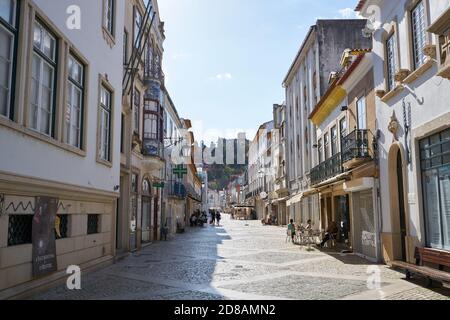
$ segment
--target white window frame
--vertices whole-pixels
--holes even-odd
[[[397,66],[396,61],[397,48],[396,47],[396,32],[393,32],[386,40],[386,62],[387,72],[386,76],[387,86],[388,91],[392,91],[395,87],[395,75]]]
[[[413,59],[413,63],[414,69],[418,69],[420,67],[424,64],[426,60],[426,56],[423,50],[426,45],[426,41],[427,37],[426,32],[426,10],[424,0],[420,0],[411,11],[411,25],[412,41]]]
[[[100,93],[99,110],[100,108],[99,115],[100,116],[99,123],[99,139],[100,137],[99,146],[99,156],[101,160],[109,162],[111,161],[111,127],[112,105],[112,97],[113,93],[107,88],[102,84],[100,88],[101,92]],[[103,101],[104,94],[107,94],[104,96],[109,98]]]
[[[67,90],[66,115],[65,120],[66,132],[65,143],[77,148],[81,149],[83,144],[82,137],[83,116],[84,112],[84,92],[85,66],[74,56],[71,53],[69,56],[69,70],[67,82],[68,84]],[[80,82],[72,78],[70,72],[70,63],[78,65],[81,69]],[[74,102],[75,95],[75,91],[78,91],[80,95],[80,103],[78,113],[78,122],[73,116],[77,108]],[[77,141],[72,134],[72,128],[76,128],[77,136]]]
[[[136,46],[136,44],[138,49],[140,47],[140,43],[137,43],[139,32],[142,26],[142,15],[137,6],[134,7],[133,27],[133,46]]]
[[[115,36],[114,32],[115,26],[115,0],[103,0],[103,6],[104,20],[103,25],[105,29],[109,32],[111,36]]]
[[[11,113],[12,91],[14,83],[13,78],[13,73],[15,61],[15,56],[14,51],[15,45],[17,38],[16,19],[17,9],[17,5],[15,0],[10,0],[10,15],[9,20],[4,20],[0,19],[0,28],[10,39],[10,47],[9,58],[5,62],[6,65],[9,65],[7,79],[7,87],[2,88],[6,93],[6,98],[5,113],[0,113],[0,117],[11,118]]]
[[[36,21],[33,30],[36,37],[36,27],[41,29],[40,37],[41,46],[37,47],[33,41],[32,70],[36,60],[34,59],[36,58],[39,64],[39,72],[38,79],[35,79],[31,73],[32,81],[32,89],[36,80],[37,83],[37,103],[36,105],[30,100],[29,119],[30,128],[47,136],[52,136],[53,128],[53,120],[55,105],[55,93],[57,89],[56,87],[57,61],[56,52],[57,40],[55,36],[44,26],[40,22]],[[43,80],[43,74],[44,66],[48,66],[52,71],[51,88],[45,88],[51,90],[50,99],[50,110],[43,110],[42,102]],[[52,57],[50,57],[44,53],[43,46],[45,36],[48,36],[54,43],[53,52],[51,52]],[[48,113],[48,132],[43,131],[41,127],[41,120],[44,112]],[[32,114],[33,116],[32,108],[36,108],[37,115],[36,118],[36,124],[33,123]]]
[[[356,103],[357,107],[357,129],[364,130],[368,129],[367,128],[367,106],[365,96],[363,96],[359,98],[358,99]],[[363,120],[363,123],[361,123],[361,120]]]

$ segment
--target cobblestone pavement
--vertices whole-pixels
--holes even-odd
[[[306,299],[381,299],[392,300],[415,299],[450,299],[450,290],[443,288],[430,289],[420,286],[421,282],[409,282],[404,279],[404,275],[385,266],[371,263],[353,254],[341,254],[337,252],[324,252],[314,248],[301,247],[286,241],[286,234],[283,228],[262,225],[257,221],[239,221],[229,220],[226,215],[222,227],[193,228],[169,241],[155,243],[113,265],[88,274],[82,274],[82,290],[69,291],[64,285],[31,297],[38,300],[83,299],[109,299],[132,300],[152,299],[189,300]]]

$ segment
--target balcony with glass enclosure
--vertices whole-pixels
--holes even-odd
[[[163,137],[164,123],[164,111],[160,103],[152,100],[146,99],[144,102],[144,113],[143,111],[144,122],[142,148],[142,155],[144,155],[143,166],[147,171],[159,170],[164,167],[164,141]]]

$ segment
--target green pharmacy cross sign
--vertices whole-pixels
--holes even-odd
[[[188,173],[186,167],[185,169],[183,165],[178,165],[177,167],[172,170],[174,171],[172,171],[174,175],[178,175],[176,176],[181,179],[184,175],[188,175],[186,174]]]
[[[154,188],[163,189],[165,187],[165,183],[163,182],[155,182],[154,184],[153,182],[153,186]]]

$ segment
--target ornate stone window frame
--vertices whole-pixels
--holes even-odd
[[[106,10],[106,5],[108,0],[102,0],[102,33],[105,40],[111,48],[115,46],[116,42],[116,37],[117,31],[116,29],[117,25],[116,21],[117,21],[116,17],[117,7],[117,1],[115,0],[110,0],[113,1],[113,8],[112,19],[113,27],[112,25],[113,32],[111,33],[106,26],[106,21],[105,19],[106,15],[105,8]]]
[[[438,17],[428,29],[428,31],[436,35],[438,48],[437,52],[437,59],[439,66],[439,70],[437,75],[450,80],[450,17],[450,7],[439,17]],[[446,60],[442,62],[443,58],[443,50],[447,50],[446,56]]]
[[[402,84],[398,81],[402,71],[402,67],[400,53],[400,37],[399,30],[398,17],[394,17],[391,23],[384,29],[381,37],[383,46],[384,68],[384,88],[380,90],[377,90],[377,96],[380,97],[383,102],[386,102],[401,92],[404,88]],[[394,35],[395,43],[395,53],[396,75],[396,82],[393,89],[389,90],[388,85],[387,77],[388,73],[387,52],[387,40]]]

